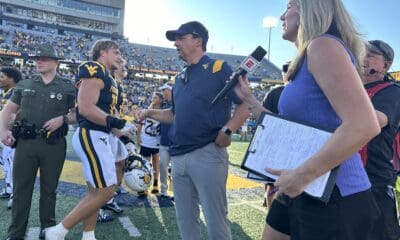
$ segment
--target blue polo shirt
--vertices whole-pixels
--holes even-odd
[[[175,115],[175,119],[169,131],[169,136],[171,141],[170,152],[172,156],[184,154],[204,146],[215,140],[219,131],[227,122],[231,118],[232,102],[239,104],[242,102],[232,90],[228,96],[215,104],[210,104],[213,99],[225,85],[232,73],[232,69],[228,64],[221,60],[210,59],[208,56],[204,55],[197,64],[193,64],[184,68],[182,72],[177,75],[173,89],[172,96],[172,111]]]

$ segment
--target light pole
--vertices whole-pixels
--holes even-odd
[[[267,54],[268,62],[270,59],[270,50],[271,38],[271,34],[272,28],[277,26],[278,20],[276,17],[272,17],[270,16],[268,17],[264,17],[263,22],[263,28],[267,29],[269,33],[268,40],[268,56]]]

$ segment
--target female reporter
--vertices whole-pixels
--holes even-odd
[[[357,151],[366,143],[381,131],[372,106],[364,89],[360,77],[360,63],[364,53],[364,44],[341,0],[288,0],[286,11],[281,17],[283,24],[283,38],[294,43],[297,48],[297,55],[290,65],[287,78],[289,83],[282,92],[278,105],[280,114],[291,119],[316,125],[326,128],[336,129],[331,137],[320,150],[297,168],[291,170],[265,169],[270,173],[279,177],[274,185],[279,188],[280,197],[274,201],[268,214],[263,239],[289,239],[289,234],[292,239],[318,240],[325,239],[368,239],[368,235],[375,218],[379,213],[370,190],[370,184]],[[326,204],[303,193],[306,186],[312,181],[337,166],[340,166],[332,196]],[[240,83],[235,90],[256,117],[260,116],[261,112],[266,111],[251,93],[247,83],[247,79],[241,78]]]

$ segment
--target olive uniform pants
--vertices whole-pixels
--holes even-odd
[[[18,143],[15,151],[13,171],[13,178],[14,184],[13,189],[14,199],[13,197],[12,217],[11,224],[8,230],[8,236],[16,238],[24,238],[28,222],[34,185],[38,169],[40,169],[40,199],[39,212],[41,229],[56,225],[55,218],[56,190],[65,159],[66,153],[66,143],[65,138],[58,139],[54,144],[47,144],[44,138],[40,138],[26,140],[18,139]]]

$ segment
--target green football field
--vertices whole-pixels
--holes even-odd
[[[98,223],[96,230],[96,239],[132,239],[161,240],[180,239],[175,217],[175,211],[173,202],[164,200],[155,195],[150,195],[146,198],[142,199],[137,198],[135,193],[130,193],[117,196],[116,200],[125,211],[119,215],[108,212],[114,217],[114,221],[107,223]],[[239,168],[248,142],[233,142],[229,148],[230,160],[231,161],[227,186],[228,192],[229,213],[228,217],[230,222],[233,239],[241,240],[261,238],[265,220],[266,210],[262,205],[263,199],[263,185],[244,179],[245,172]],[[58,190],[56,217],[58,222],[70,211],[85,193],[86,189],[83,180],[80,163],[69,148]],[[39,185],[37,181],[35,188],[26,239],[37,239],[39,231],[38,200],[38,193]],[[4,239],[10,222],[10,210],[7,210],[7,200],[0,200],[0,239]],[[81,239],[83,225],[79,224],[68,234],[66,239]],[[203,235],[203,239],[207,239],[204,218],[201,214],[201,223]],[[0,186],[4,187],[4,181],[0,180]]]

